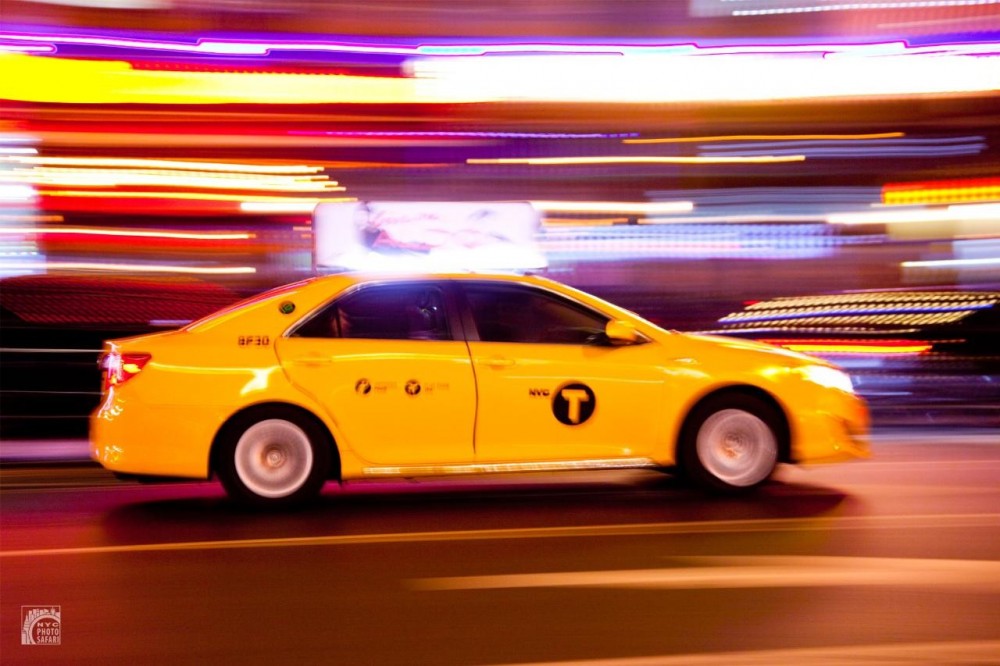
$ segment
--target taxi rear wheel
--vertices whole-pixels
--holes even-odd
[[[330,466],[330,451],[320,427],[291,410],[275,407],[242,417],[232,424],[223,435],[217,459],[217,472],[226,491],[235,501],[252,506],[278,508],[300,504],[317,497],[327,477]]]
[[[780,417],[772,406],[753,395],[732,394],[712,399],[698,407],[689,420],[682,436],[680,455],[682,470],[690,479],[709,490],[725,493],[735,493],[749,490],[767,481],[775,470],[780,450]]]

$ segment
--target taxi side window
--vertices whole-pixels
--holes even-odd
[[[516,285],[468,285],[464,289],[480,341],[549,344],[591,344],[601,338],[609,317],[544,291]]]
[[[299,337],[404,340],[452,340],[445,311],[443,294],[438,287],[427,285],[379,285],[361,289],[342,298],[327,306],[292,335]]]

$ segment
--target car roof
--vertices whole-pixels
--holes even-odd
[[[333,281],[351,284],[360,284],[369,282],[403,281],[401,282],[436,280],[490,281],[539,284],[552,282],[550,279],[531,274],[454,272],[366,272],[364,273],[342,273],[320,276],[314,279],[318,281],[328,282]]]

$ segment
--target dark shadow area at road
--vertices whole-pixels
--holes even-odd
[[[572,527],[805,518],[848,513],[849,496],[837,489],[776,481],[752,493],[735,497],[713,497],[691,488],[675,477],[643,472],[617,482],[585,481],[519,478],[513,480],[390,482],[351,484],[343,488],[330,484],[316,503],[303,508],[277,512],[257,512],[240,508],[207,485],[178,486],[177,495],[148,501],[142,500],[143,489],[137,488],[107,513],[103,523],[110,544],[284,538],[324,535],[347,535]]]

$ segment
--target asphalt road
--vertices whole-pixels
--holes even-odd
[[[367,484],[328,488],[318,506],[292,513],[254,514],[233,508],[214,483],[143,486],[119,482],[89,465],[4,466],[0,502],[0,651],[4,663],[17,663],[584,664],[1000,664],[1000,440],[944,437],[878,442],[873,460],[826,467],[781,469],[774,483],[747,497],[709,498],[667,476],[639,472]],[[22,618],[32,607],[60,610],[59,645],[21,645]]]

